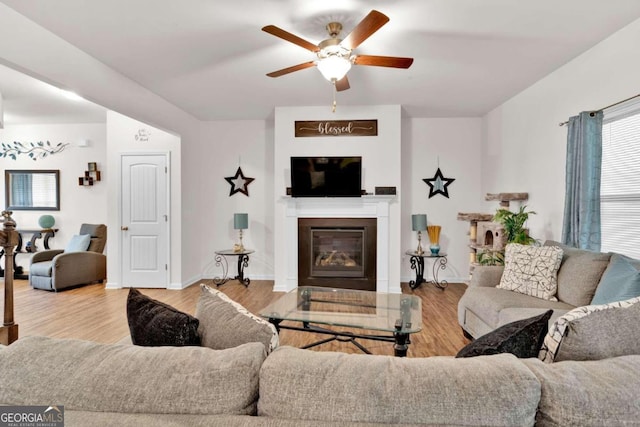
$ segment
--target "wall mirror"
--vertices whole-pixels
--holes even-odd
[[[59,170],[5,170],[5,205],[7,210],[60,210]]]

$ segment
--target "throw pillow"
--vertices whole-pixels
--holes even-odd
[[[640,296],[629,300],[600,305],[582,306],[570,311],[557,319],[550,328],[543,342],[538,358],[548,363],[563,360],[597,360],[629,354],[640,354],[640,330],[637,326],[640,322]]]
[[[593,300],[591,302],[592,305],[597,305],[626,300],[635,297],[640,296],[640,272],[632,260],[622,255],[616,254],[612,254],[609,265],[605,271],[596,290]]]
[[[516,321],[502,326],[489,333],[482,336],[472,342],[459,351],[456,357],[470,357],[503,353],[510,353],[519,358],[527,358],[536,357],[539,352],[544,338],[548,331],[548,322],[554,310],[549,310],[542,314],[526,319]]]
[[[82,235],[74,235],[68,243],[64,250],[65,253],[76,252],[83,252],[87,250],[90,244],[91,235],[87,234]]]
[[[505,251],[505,267],[500,282],[497,288],[509,290],[551,301],[557,301],[555,294],[557,290],[557,273],[562,260],[563,252],[561,248],[552,246],[535,246],[516,244],[507,244]]]
[[[202,340],[202,345],[214,349],[226,349],[250,342],[262,342],[269,353],[278,346],[278,334],[275,326],[264,319],[254,315],[240,304],[234,301],[222,292],[201,283],[201,295],[197,304],[195,317],[200,321],[198,331]]]
[[[197,332],[199,321],[191,315],[182,312],[166,304],[144,295],[135,289],[131,288],[127,300],[127,316],[132,343],[141,346],[200,346],[200,338]]]
[[[547,240],[544,245],[560,247],[563,251],[563,259],[557,277],[557,287],[556,298],[561,301],[576,307],[589,305],[602,276],[610,261],[611,254],[575,248],[558,242]]]

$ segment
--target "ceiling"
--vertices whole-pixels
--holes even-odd
[[[201,120],[266,119],[276,106],[331,105],[333,95],[331,86],[314,67],[272,79],[266,73],[314,59],[311,52],[261,31],[262,26],[273,24],[315,44],[328,37],[323,26],[336,19],[344,25],[344,36],[373,8],[390,17],[389,22],[358,47],[358,54],[414,57],[415,61],[409,70],[376,67],[354,66],[348,74],[352,89],[337,94],[337,105],[375,105],[400,104],[409,117],[474,117],[483,115],[624,26],[640,17],[640,0],[548,0],[526,1],[502,0],[334,0],[315,1],[289,0],[113,0],[97,2],[82,0],[1,0],[8,6],[148,89]],[[85,101],[74,104],[53,100],[36,83],[0,67],[0,90],[3,94],[6,122],[36,120],[40,117],[69,117],[76,113],[86,121],[93,115],[103,115],[105,111]]]

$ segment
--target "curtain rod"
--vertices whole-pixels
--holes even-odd
[[[602,111],[607,109],[618,105],[636,98],[640,97],[640,94],[637,94],[626,99],[616,102],[605,107],[598,109],[600,110],[595,110],[591,112],[591,115],[598,111]],[[559,122],[559,126],[563,126],[569,123],[567,122],[569,121],[565,121],[560,123]]]

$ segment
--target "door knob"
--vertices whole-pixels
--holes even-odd
[[[128,227],[126,226],[121,226],[121,230],[126,231],[128,230]]]

